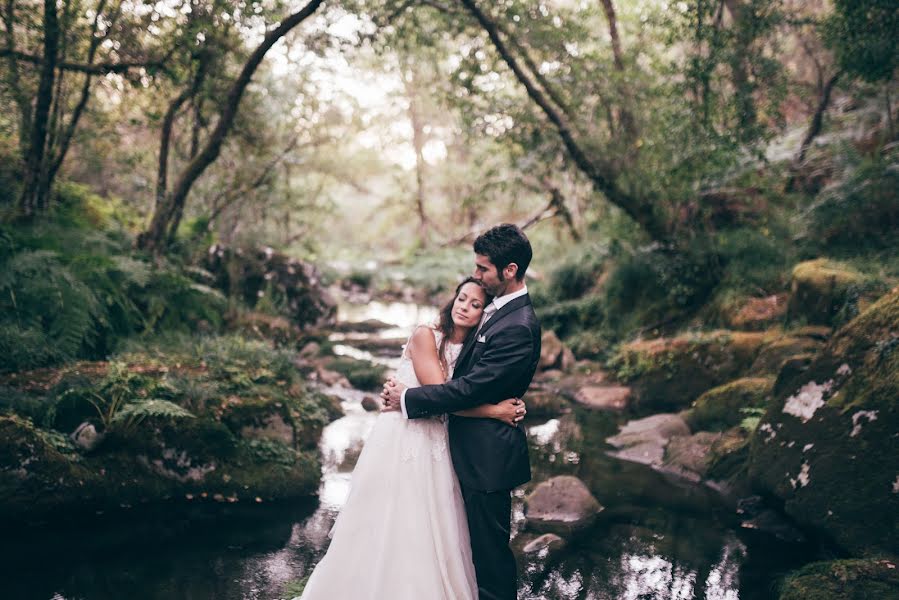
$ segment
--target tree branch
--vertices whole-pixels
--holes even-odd
[[[560,112],[547,98],[520,66],[503,41],[495,24],[477,5],[474,0],[460,0],[486,32],[500,55],[526,90],[529,96],[543,111],[548,120],[554,125],[565,147],[578,167],[591,181],[596,189],[605,195],[608,200],[620,208],[640,225],[654,239],[658,241],[667,239],[667,231],[662,221],[657,218],[651,203],[634,197],[623,191],[614,179],[607,174],[601,167],[592,161],[585,151],[573,137],[571,126]]]
[[[141,61],[111,62],[91,64],[78,63],[63,61],[55,65],[57,69],[95,75],[118,74],[127,72],[131,70],[140,68],[166,70],[166,64],[171,52],[161,59],[149,59]],[[44,64],[43,58],[8,48],[0,48],[0,57],[7,57],[19,62],[24,62],[40,66]]]

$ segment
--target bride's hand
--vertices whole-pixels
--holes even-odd
[[[526,408],[525,404],[521,399],[515,398],[510,398],[500,402],[494,406],[494,418],[498,419],[511,426],[515,426],[526,416]]]

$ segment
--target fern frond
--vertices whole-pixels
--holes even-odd
[[[131,403],[126,405],[116,412],[110,422],[114,424],[129,423],[135,423],[146,418],[159,418],[173,420],[188,418],[196,418],[193,414],[182,407],[170,401],[158,399],[150,399],[144,401]]]

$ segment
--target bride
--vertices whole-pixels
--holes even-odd
[[[478,595],[464,504],[448,450],[446,419],[442,418],[406,420],[399,411],[380,413],[354,469],[350,494],[331,531],[331,545],[309,578],[300,600],[476,600]],[[417,327],[404,349],[395,378],[408,387],[442,383],[450,379],[464,342],[477,329],[485,306],[492,300],[478,281],[468,278],[459,285],[453,299],[444,306],[436,323]],[[526,414],[523,402],[513,398],[495,405],[487,404],[455,414],[467,417],[494,418],[513,426]]]

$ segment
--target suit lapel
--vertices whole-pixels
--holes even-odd
[[[483,336],[488,329],[501,320],[513,312],[524,306],[530,304],[529,295],[526,294],[509,302],[497,311],[484,325],[476,334],[471,336],[466,344],[463,348],[457,361],[457,367],[462,367],[477,342],[477,338]],[[462,372],[468,372],[463,369],[456,369],[455,373],[461,376]]]

